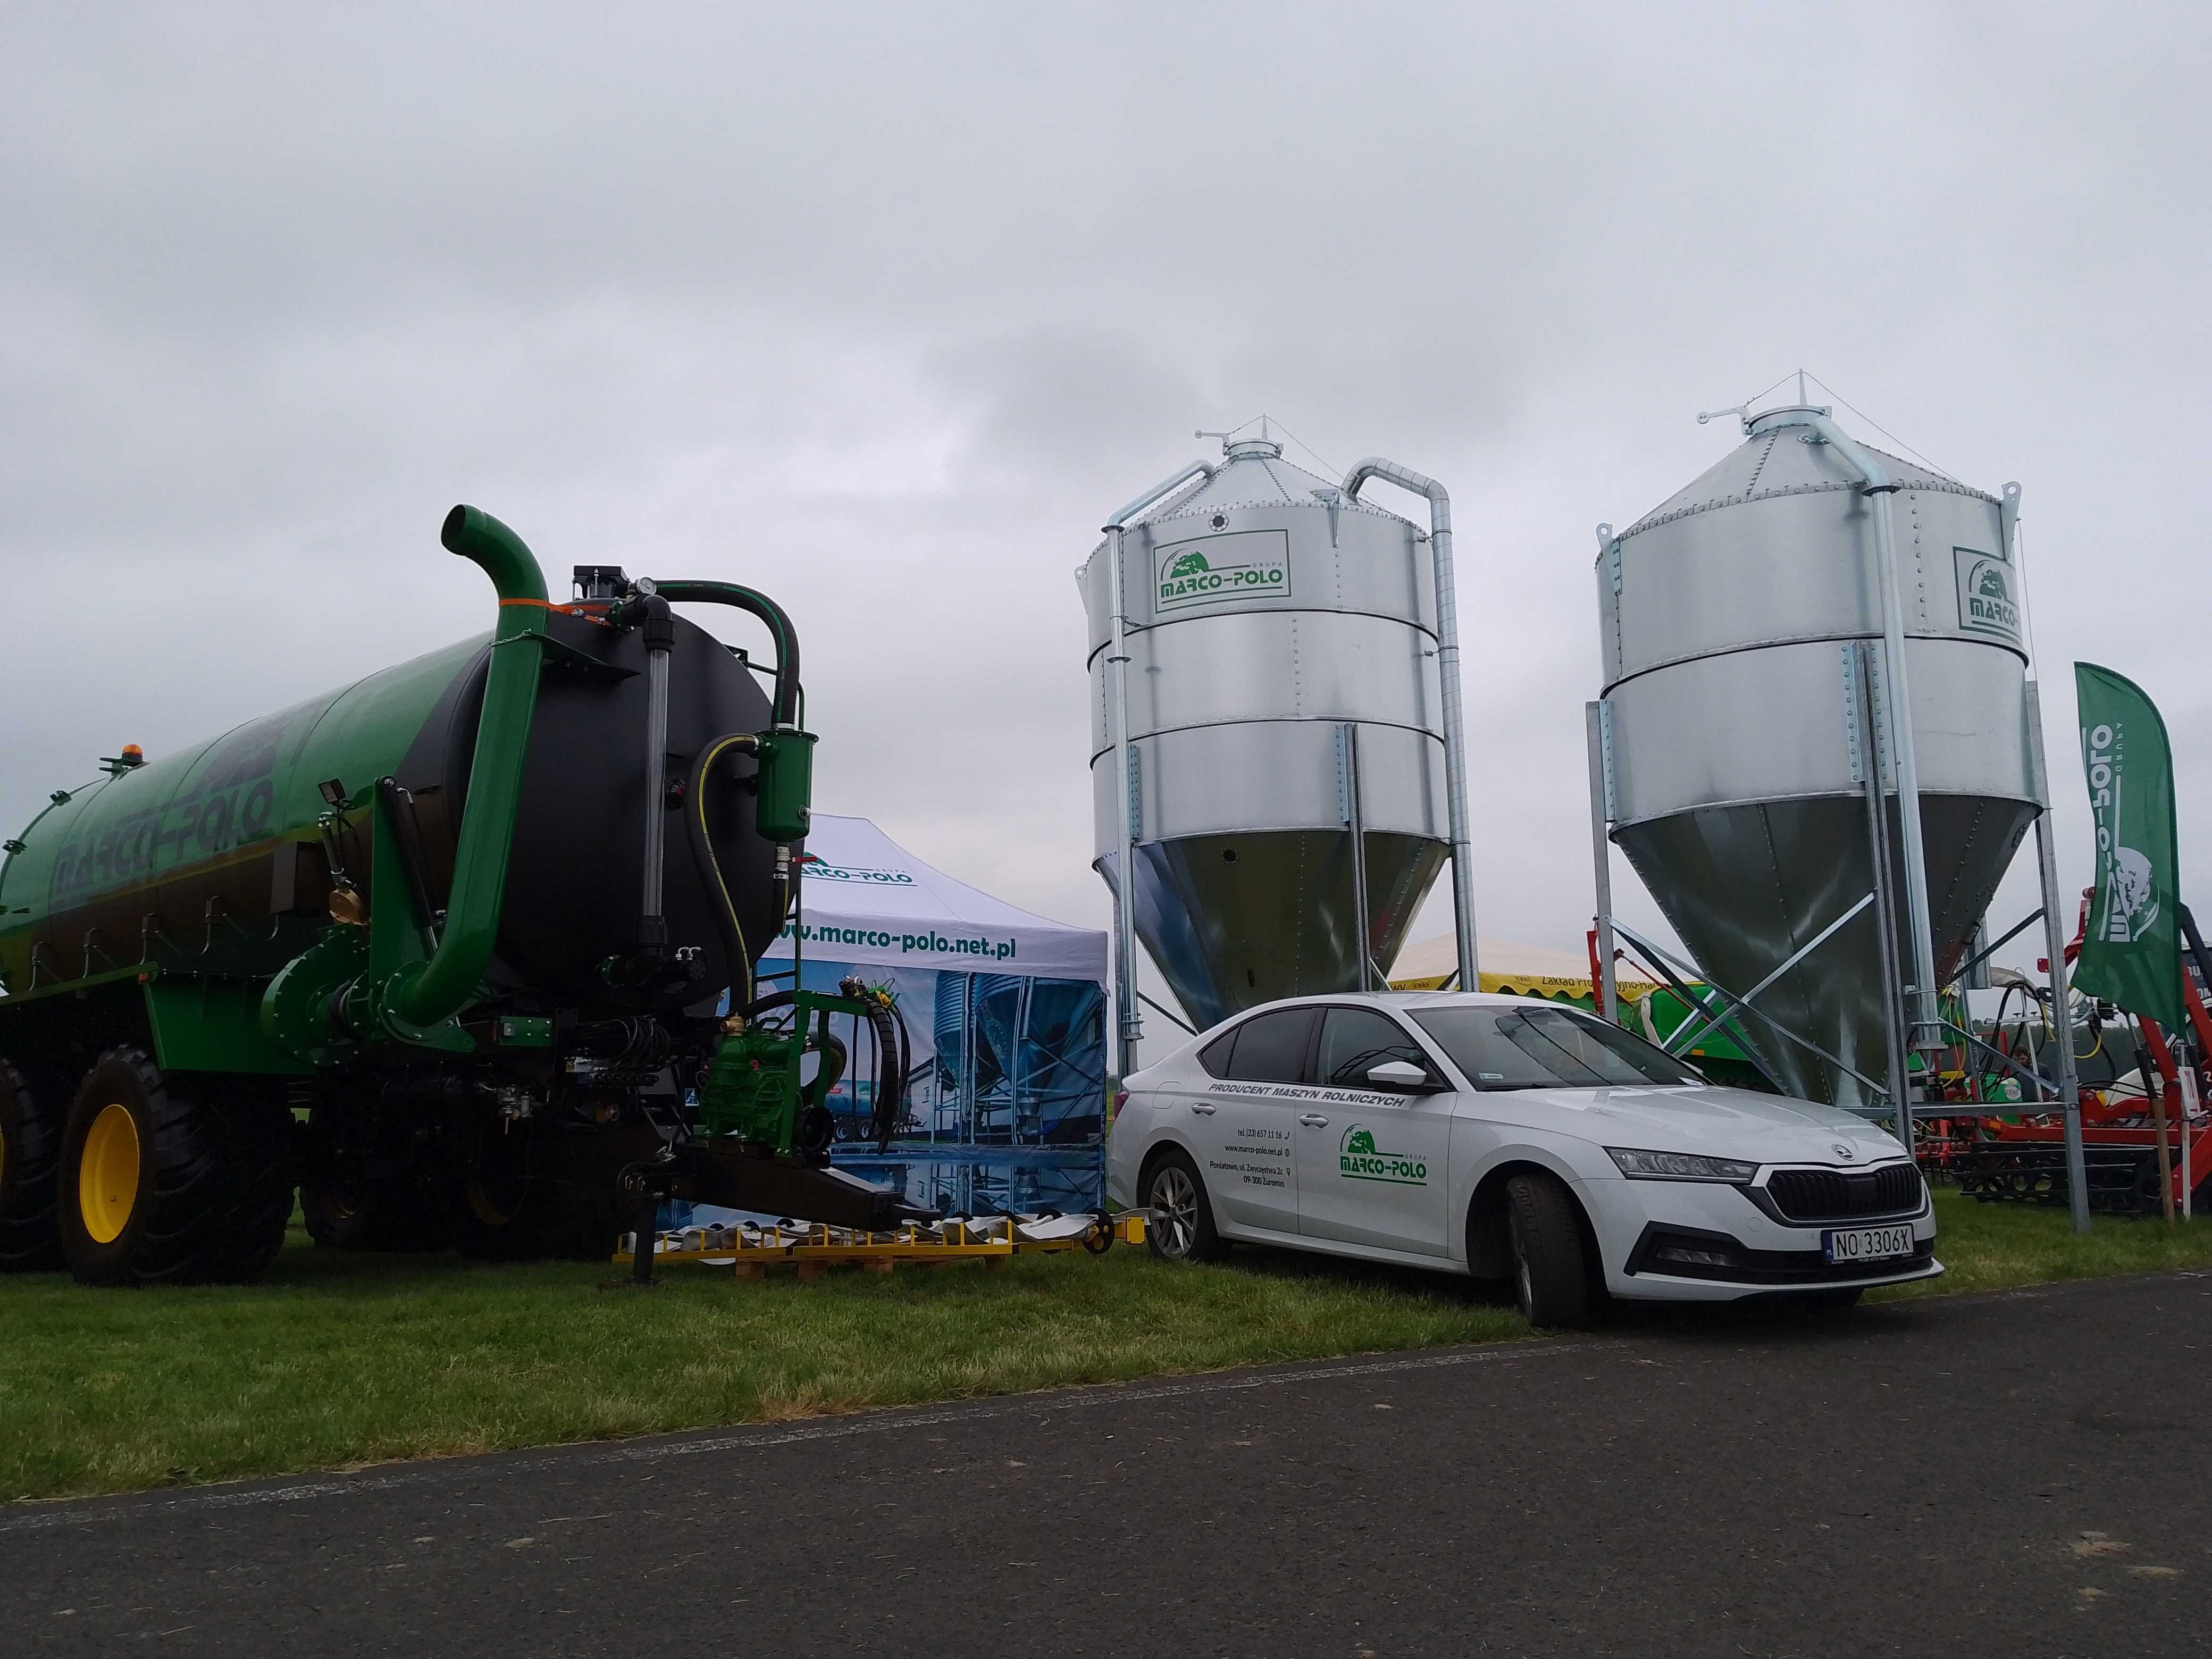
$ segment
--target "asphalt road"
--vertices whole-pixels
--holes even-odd
[[[1292,1655],[2166,1655],[2212,1650],[2212,1458],[2187,1422],[2212,1381],[2212,1274],[2184,1274],[1811,1316],[1666,1312],[1601,1336],[1301,1366],[696,1436],[377,1469],[356,1475],[0,1510],[0,1654],[115,1653],[771,1656]]]

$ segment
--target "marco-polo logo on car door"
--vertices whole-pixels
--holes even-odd
[[[1285,530],[1230,532],[1159,546],[1155,552],[1155,610],[1160,612],[1222,601],[1286,597],[1291,592]]]
[[[1426,1185],[1428,1172],[1425,1161],[1379,1148],[1373,1132],[1356,1121],[1346,1129],[1340,1143],[1340,1173],[1346,1178],[1419,1186]]]

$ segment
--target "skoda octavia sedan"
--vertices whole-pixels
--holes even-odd
[[[1572,1008],[1516,997],[1448,993],[1344,995],[1274,1002],[1222,1024],[1128,1079],[1109,1146],[1109,1194],[1149,1211],[1152,1248],[1169,1261],[1211,1260],[1239,1239],[1510,1281],[1531,1322],[1552,1327],[1583,1323],[1602,1297],[1705,1301],[1784,1295],[1848,1304],[1868,1287],[1938,1276],[1932,1204],[1920,1174],[1891,1135],[1844,1112],[1802,1100],[1717,1086],[1643,1038]]]

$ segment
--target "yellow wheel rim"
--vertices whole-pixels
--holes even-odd
[[[488,1227],[503,1227],[514,1222],[521,1207],[519,1200],[511,1206],[503,1206],[481,1181],[471,1180],[466,1183],[466,1198],[471,1210],[478,1221]]]
[[[133,1210],[140,1177],[140,1148],[135,1121],[127,1109],[118,1103],[103,1107],[88,1134],[80,1164],[79,1194],[81,1216],[88,1233],[95,1243],[112,1243],[126,1228]]]

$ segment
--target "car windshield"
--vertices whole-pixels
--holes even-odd
[[[1648,1042],[1610,1024],[1557,1009],[1463,1006],[1412,1010],[1413,1019],[1436,1042],[1478,1090],[1518,1090],[1533,1088],[1699,1085],[1703,1080],[1694,1071]]]

